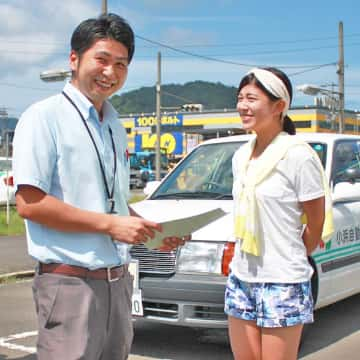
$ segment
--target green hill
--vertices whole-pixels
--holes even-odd
[[[161,86],[162,95],[161,100],[161,105],[163,108],[170,107],[179,107],[186,103],[199,103],[203,104],[203,110],[228,109],[235,109],[236,105],[236,96],[237,88],[218,83],[214,83],[202,81],[195,81],[182,84],[169,84]],[[135,113],[151,113],[156,111],[156,95],[155,86],[150,87],[145,87],[119,95],[114,95],[110,100],[113,105],[120,114]]]

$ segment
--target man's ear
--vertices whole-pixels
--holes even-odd
[[[79,57],[77,53],[73,50],[72,49],[69,58],[70,67],[73,72],[77,70],[79,63]]]

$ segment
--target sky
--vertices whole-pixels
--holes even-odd
[[[236,0],[107,0],[108,11],[121,15],[130,23],[136,35],[136,49],[125,86],[117,93],[120,94],[146,86],[154,86],[157,80],[157,53],[161,52],[161,84],[183,84],[190,81],[200,80],[220,83],[237,87],[244,74],[254,66],[277,66],[289,75],[294,89],[293,106],[313,105],[315,99],[296,90],[296,86],[303,84],[314,84],[336,92],[338,83],[337,66],[339,58],[339,22],[343,22],[345,70],[345,109],[360,111],[360,35],[359,18],[360,2],[352,0],[333,1],[319,0],[286,1],[280,0],[254,0],[250,1]],[[45,70],[56,69],[69,69],[70,38],[74,28],[83,20],[100,15],[102,8],[102,0],[63,0],[59,1],[39,0],[0,0],[0,110],[6,109],[10,116],[18,117],[30,104],[61,91],[65,82],[47,83],[40,80],[40,73]]]

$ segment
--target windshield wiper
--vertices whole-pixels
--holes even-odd
[[[216,199],[231,198],[233,197],[229,194],[218,193],[212,192],[196,191],[192,191],[194,192],[179,192],[159,194],[152,197],[151,198],[152,200],[159,199],[185,199],[189,198]]]
[[[232,194],[219,194],[219,196],[215,197],[215,200],[226,199],[231,199],[232,201],[233,197]]]

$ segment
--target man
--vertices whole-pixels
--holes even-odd
[[[123,86],[134,51],[134,38],[133,31],[124,19],[114,14],[107,14],[95,19],[84,20],[75,30],[71,40],[70,65],[72,72],[71,82],[66,84],[62,93],[35,104],[24,112],[15,131],[13,164],[15,181],[17,186],[16,201],[19,214],[25,218],[29,253],[39,262],[33,285],[34,298],[38,317],[39,334],[37,348],[39,360],[65,359],[108,360],[127,359],[133,336],[131,317],[132,280],[127,268],[129,260],[129,245],[145,242],[161,229],[160,225],[142,218],[126,205],[129,194],[129,169],[125,130],[117,118],[117,113],[106,99]],[[183,239],[172,237],[164,239],[164,249],[170,249],[184,243]]]

